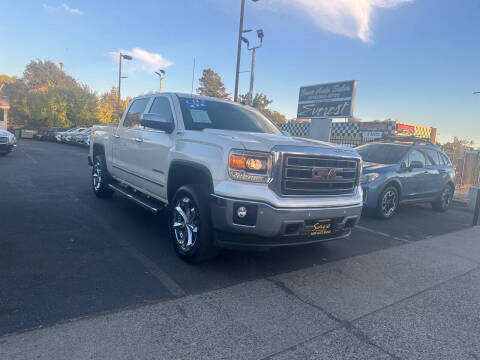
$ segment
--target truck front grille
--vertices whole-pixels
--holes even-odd
[[[8,143],[8,137],[0,137],[0,144],[4,144]]]
[[[328,195],[347,194],[353,192],[358,180],[358,161],[354,159],[341,159],[332,157],[320,156],[301,155],[285,154],[283,159],[282,178],[282,183],[281,190],[283,195]]]

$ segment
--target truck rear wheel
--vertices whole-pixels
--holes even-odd
[[[114,191],[108,186],[111,182],[111,178],[109,174],[107,169],[104,155],[95,155],[92,171],[92,187],[94,194],[98,197],[103,198],[107,198],[112,196]]]
[[[208,194],[209,196],[208,186],[197,184],[190,184],[179,188],[176,192],[171,203],[170,212],[169,226],[174,249],[181,258],[187,261],[194,262],[201,262],[212,258],[216,256],[217,250],[214,245]]]

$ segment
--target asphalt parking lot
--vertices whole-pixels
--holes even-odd
[[[251,280],[258,279],[404,244],[467,228],[472,216],[456,204],[446,213],[440,214],[432,211],[429,205],[404,206],[391,222],[364,217],[350,239],[315,245],[261,252],[223,251],[216,260],[200,265],[187,264],[176,256],[169,242],[164,215],[155,216],[121,197],[105,200],[96,199],[90,188],[90,169],[87,164],[87,149],[67,145],[24,140],[20,140],[14,152],[0,159],[0,335],[52,324],[80,317],[132,307],[222,288]]]

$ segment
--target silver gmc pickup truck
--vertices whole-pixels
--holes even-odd
[[[164,208],[169,212],[169,224],[173,245],[180,257],[190,261],[201,261],[214,256],[218,247],[246,247],[269,248],[278,246],[297,245],[343,238],[347,237],[360,218],[362,207],[362,190],[359,182],[362,165],[361,157],[355,151],[318,141],[285,135],[267,118],[252,107],[214,98],[174,93],[166,93],[137,97],[131,101],[118,126],[97,126],[93,128],[88,161],[92,167],[92,188],[97,197],[110,197],[115,191],[154,213]]]

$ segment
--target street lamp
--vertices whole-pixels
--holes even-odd
[[[256,53],[256,49],[262,47],[263,43],[264,33],[262,29],[258,29],[257,31],[257,35],[260,40],[260,44],[251,48],[250,49],[250,44],[249,40],[244,37],[241,38],[243,42],[245,42],[249,51],[252,51],[251,76],[250,79],[250,86],[248,96],[248,101],[252,106],[253,102],[253,93],[254,77],[255,63]]]
[[[118,87],[118,106],[120,110],[121,94],[121,79],[127,77],[122,77],[121,73],[122,69],[122,58],[126,60],[131,60],[133,59],[132,56],[124,54],[123,55],[120,51],[119,56],[119,68]]]
[[[158,70],[160,71],[155,71],[154,73],[159,76],[160,85],[159,88],[159,93],[163,92],[162,91],[163,84],[163,80],[165,76],[165,74],[166,74],[164,70]]]
[[[239,31],[237,49],[237,56],[236,73],[235,82],[234,97],[234,101],[238,101],[238,93],[239,77],[240,69],[241,49],[242,35],[244,31],[243,30],[244,11],[245,7],[245,0],[241,0],[241,7],[240,18]],[[254,2],[260,1],[258,0],[251,0]]]

